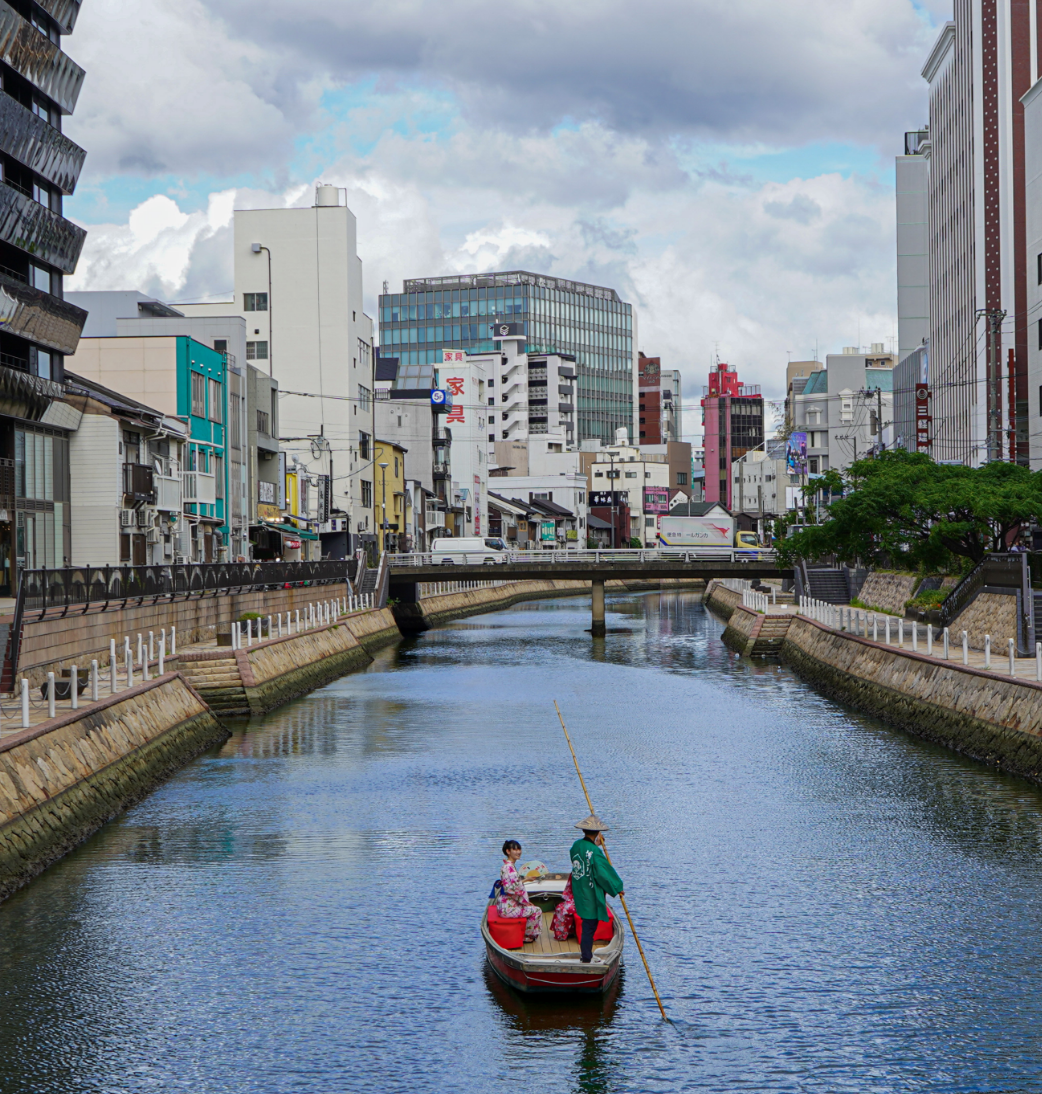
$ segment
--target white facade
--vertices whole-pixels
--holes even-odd
[[[647,455],[638,447],[623,443],[617,443],[600,449],[590,467],[589,489],[594,492],[612,490],[626,493],[630,513],[631,537],[638,539],[643,546],[654,546],[657,542],[657,519],[660,513],[650,506],[657,504],[648,501],[645,491],[651,487],[666,494],[666,507],[671,493],[670,468],[666,455]]]
[[[917,349],[930,335],[930,316],[928,158],[918,150],[926,133],[907,133],[905,137],[905,154],[895,159],[897,245],[898,361]]]
[[[494,492],[509,501],[515,499],[523,503],[541,500],[550,501],[568,510],[576,519],[577,538],[556,543],[557,548],[572,548],[585,547],[587,525],[589,516],[588,485],[585,475],[576,473],[561,474],[497,477],[492,480]]]
[[[371,495],[375,478],[371,462],[360,453],[374,438],[372,321],[362,310],[362,264],[357,254],[355,217],[335,187],[319,186],[311,208],[253,209],[234,211],[234,310],[246,320],[246,359],[280,382],[280,447],[311,473],[332,476],[331,510],[348,512],[352,538],[375,535],[373,509],[362,505],[363,493]],[[229,302],[176,304],[187,315],[227,314]]]
[[[468,356],[465,350],[443,350],[443,362],[435,370],[435,385],[450,393],[453,407],[443,416],[445,428],[451,432],[450,460],[452,491],[451,504],[459,505],[464,512],[461,534],[467,536],[485,536],[488,528],[488,424],[487,420],[488,376],[486,369],[486,355]]]
[[[790,479],[784,454],[784,442],[767,442],[768,451],[758,449],[748,452],[732,463],[732,497],[738,513],[743,513],[762,520],[777,517],[787,512],[792,496],[787,487],[800,485],[800,480],[795,477]]]
[[[1029,321],[1028,328],[1028,432],[1030,440],[1030,466],[1033,471],[1042,470],[1042,81],[1038,81],[1023,98],[1024,108],[1026,196],[1026,249],[1028,266],[1027,297]]]

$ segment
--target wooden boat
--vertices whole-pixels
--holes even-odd
[[[592,963],[580,963],[580,946],[577,937],[562,942],[555,940],[550,930],[554,909],[563,897],[563,891],[569,875],[565,873],[551,873],[538,880],[524,882],[530,898],[544,912],[540,937],[534,942],[525,943],[520,949],[505,949],[492,938],[487,922],[488,908],[482,914],[481,929],[489,965],[502,981],[520,991],[530,993],[603,993],[611,987],[617,978],[621,964],[624,934],[620,919],[616,914],[612,940],[594,946]]]

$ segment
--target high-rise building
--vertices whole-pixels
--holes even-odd
[[[954,20],[945,24],[921,72],[929,85],[929,138],[916,144],[926,159],[929,249],[929,363],[932,408],[932,455],[976,465],[989,459],[1028,460],[1028,273],[1025,220],[1024,96],[1038,77],[1037,28],[1042,17],[1042,0],[1020,0],[1007,4],[991,0],[954,0]]]
[[[930,311],[929,302],[930,285],[929,232],[929,185],[928,158],[923,152],[929,136],[928,129],[904,133],[904,154],[895,158],[896,206],[898,357],[899,361],[922,345],[929,336]]]
[[[362,266],[356,248],[356,218],[335,186],[317,186],[314,206],[306,208],[240,209],[234,212],[234,301],[175,304],[178,311],[190,316],[241,314],[246,321],[246,361],[279,381],[280,448],[308,481],[315,480],[320,491],[330,484],[329,517],[319,528],[323,553],[339,555],[343,549],[342,520],[349,520],[348,553],[360,542],[375,542],[372,449],[374,435],[372,321],[362,310]]]
[[[764,443],[764,405],[759,386],[745,384],[738,379],[738,372],[725,363],[718,363],[710,373],[701,400],[703,414],[705,479],[704,500],[732,507],[732,463],[746,452]]]
[[[74,272],[86,233],[62,215],[63,198],[74,190],[86,153],[61,133],[63,118],[74,111],[85,73],[61,49],[62,36],[72,32],[80,4],[48,0],[44,3],[0,3],[0,71],[0,150],[2,161],[0,200],[0,595],[14,595],[19,569],[60,566],[71,557],[68,437],[80,414],[63,403],[64,356],[75,353],[86,313],[63,299],[63,277]]]
[[[660,357],[645,357],[642,352],[638,358],[638,437],[640,445],[660,445],[678,441],[680,437],[680,374],[678,370],[662,370]]]
[[[521,271],[405,280],[402,293],[381,295],[378,309],[381,351],[402,361],[397,384],[407,388],[429,385],[433,369],[442,361],[442,349],[458,348],[474,352],[489,352],[501,348],[492,328],[497,323],[520,324],[530,354],[558,354],[575,357],[578,383],[577,440],[614,441],[616,429],[623,425],[634,436],[636,314],[614,289]]]

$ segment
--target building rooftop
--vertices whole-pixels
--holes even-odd
[[[510,271],[463,275],[453,275],[437,277],[408,279],[403,281],[403,293],[460,288],[530,285],[583,294],[620,303],[624,303],[614,289],[523,271]]]

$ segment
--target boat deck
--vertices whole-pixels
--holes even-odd
[[[551,932],[551,926],[553,914],[545,911],[542,916],[542,928],[539,938],[533,942],[526,942],[521,949],[511,952],[521,954],[545,954],[580,953],[580,942],[574,937],[562,942],[554,938]],[[604,942],[598,942],[596,946],[604,946]]]

